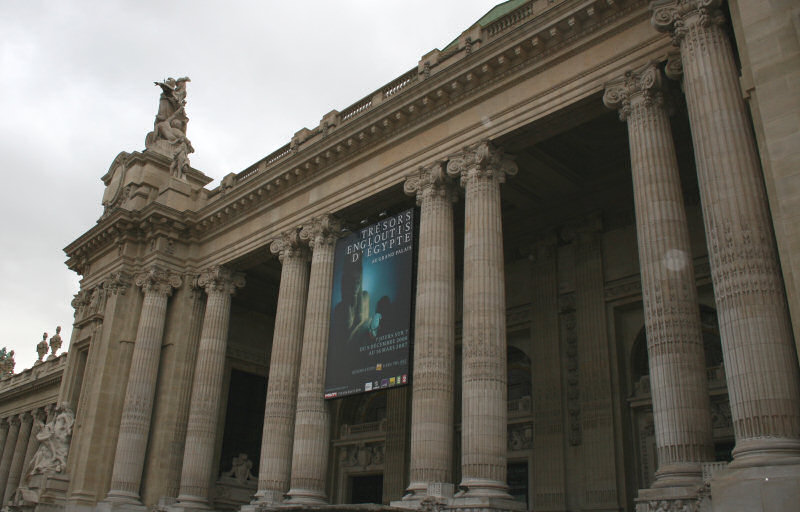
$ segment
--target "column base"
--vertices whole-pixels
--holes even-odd
[[[249,505],[243,505],[240,509],[241,512],[260,512],[276,510],[283,504],[286,495],[283,491],[267,490],[259,490],[254,496],[254,498]]]
[[[737,467],[730,464],[727,469],[719,471],[711,481],[711,496],[714,512],[736,512],[746,510],[750,512],[782,511],[795,510],[800,502],[800,464],[750,467]]]
[[[198,496],[180,495],[175,503],[167,507],[167,512],[205,512],[211,510],[208,499]]]
[[[707,493],[701,482],[699,484],[691,487],[687,486],[681,487],[665,487],[644,489],[640,489],[635,500],[635,507],[636,512],[651,512],[671,510],[684,510],[684,506],[688,506],[687,510],[700,510],[692,505],[702,499]]]
[[[427,484],[417,482],[408,486],[407,493],[399,500],[390,502],[390,506],[412,510],[423,508],[427,510],[431,508],[439,509],[451,504],[454,496],[454,484],[450,483],[436,482]]]
[[[701,463],[686,463],[684,464],[675,464],[659,467],[655,474],[655,481],[652,485],[652,488],[696,488],[703,485],[703,475]]]
[[[306,489],[291,489],[287,494],[287,496],[283,503],[288,506],[295,505],[328,505],[327,495],[318,491]]]
[[[134,493],[112,489],[107,495],[105,499],[97,504],[97,512],[146,512],[147,508],[141,501],[138,493]]]
[[[527,509],[525,503],[514,500],[508,492],[508,486],[503,482],[478,478],[464,478],[459,486],[462,490],[457,493],[446,509],[459,512],[466,511],[506,511],[521,512]]]
[[[763,438],[738,441],[733,451],[733,461],[729,464],[729,468],[738,468],[767,466],[790,465],[800,464],[800,440],[783,438]]]

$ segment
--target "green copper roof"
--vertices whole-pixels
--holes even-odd
[[[499,4],[494,7],[476,22],[478,24],[482,27],[485,27],[531,0],[508,0]],[[445,52],[456,45],[459,37],[457,37],[441,51]]]

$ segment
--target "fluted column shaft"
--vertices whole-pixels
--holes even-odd
[[[676,156],[663,94],[661,72],[653,63],[607,85],[604,101],[607,106],[620,108],[620,118],[627,121],[631,158],[638,246],[639,250],[655,430],[658,458],[655,487],[685,484],[698,485],[702,476],[700,462],[711,460],[713,452],[710,410],[702,333],[689,236]]]
[[[290,484],[298,380],[309,277],[308,261],[309,257],[308,249],[299,238],[298,230],[292,229],[271,244],[271,252],[279,254],[282,267],[271,355],[262,437],[258,489],[255,502],[268,503],[280,503]]]
[[[410,472],[409,498],[426,495],[429,483],[452,483],[452,465],[454,389],[455,271],[454,247],[453,204],[457,197],[454,185],[446,174],[443,163],[438,162],[428,167],[421,168],[406,179],[405,188],[407,194],[416,195],[417,203],[421,208],[419,239],[415,323],[414,374],[412,405]]]
[[[143,289],[144,296],[128,379],[116,449],[110,489],[106,498],[109,501],[141,504],[139,493],[150,427],[168,300],[174,287],[180,286],[181,281],[178,275],[154,268],[136,276],[136,284]]]
[[[774,464],[781,457],[800,457],[800,380],[768,207],[754,140],[740,88],[731,44],[723,27],[724,17],[719,9],[720,0],[698,0],[687,2],[655,2],[652,23],[660,30],[671,30],[679,47],[683,70],[683,80],[692,131],[705,228],[710,259],[736,444],[733,465]]]
[[[0,460],[0,502],[4,502],[6,494],[5,491],[8,481],[12,462],[16,449],[17,440],[19,435],[21,422],[19,416],[15,416],[9,419],[9,428],[2,457]]]
[[[33,421],[33,416],[29,413],[24,413],[20,415],[21,424],[13,456],[11,463],[3,501],[3,507],[5,507],[16,491],[20,481],[27,448],[31,432]]]
[[[219,413],[223,384],[231,302],[231,297],[237,288],[244,286],[244,276],[226,268],[217,266],[203,272],[198,279],[198,285],[206,291],[207,299],[193,382],[181,477],[180,489],[177,507],[207,508],[209,504],[209,492],[214,470],[213,465]]]
[[[459,177],[465,192],[464,274],[463,307],[462,418],[462,487],[466,488],[468,496],[484,497],[493,496],[507,498],[507,366],[505,288],[500,185],[505,179],[506,174],[516,174],[516,164],[502,157],[502,152],[494,148],[487,142],[482,142],[449,160],[447,168],[448,175]]]
[[[330,216],[326,215],[314,219],[304,226],[301,232],[301,238],[308,241],[312,249],[312,257],[303,338],[300,373],[304,377],[299,381],[291,473],[291,486],[288,496],[288,502],[294,504],[326,504],[328,499],[325,490],[330,434],[330,423],[328,407],[323,398],[330,323],[330,305],[333,281],[334,245],[341,229],[340,223]]]

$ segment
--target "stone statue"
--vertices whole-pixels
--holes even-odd
[[[186,96],[186,83],[191,80],[187,77],[177,79],[168,78],[162,82],[153,82],[162,89],[160,97],[158,110],[154,124],[154,130],[147,135],[145,143],[147,149],[163,154],[172,159],[170,170],[171,175],[182,180],[189,165],[188,154],[193,153],[194,149],[186,135],[188,120],[185,112]]]
[[[14,354],[13,350],[7,352],[6,346],[0,349],[0,378],[7,377],[13,375],[14,365],[15,367]]]
[[[37,474],[56,473],[64,473],[71,439],[74,420],[74,414],[68,404],[64,403],[57,407],[52,418],[46,425],[37,419],[37,423],[41,426],[36,438],[40,444],[30,462],[26,472],[27,479]]]
[[[62,343],[62,339],[60,335],[61,326],[57,326],[56,330],[56,334],[50,338],[49,344],[51,351],[51,356],[47,359],[56,358],[56,352],[61,349]]]
[[[231,470],[222,473],[222,477],[235,479],[239,484],[244,484],[249,480],[255,480],[255,476],[251,473],[252,461],[248,458],[247,454],[242,453],[237,456],[233,457]]]
[[[48,345],[47,340],[48,334],[46,331],[43,335],[43,339],[37,344],[36,349],[38,356],[38,358],[34,365],[41,364],[48,351]]]

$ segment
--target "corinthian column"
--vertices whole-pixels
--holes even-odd
[[[147,446],[167,308],[167,301],[173,289],[181,285],[181,280],[178,275],[157,268],[153,268],[135,277],[136,285],[142,288],[144,296],[128,379],[110,487],[106,501],[113,503],[141,504],[139,493],[145,454]]]
[[[309,252],[304,242],[300,241],[298,229],[290,229],[271,244],[270,250],[279,256],[282,267],[271,356],[262,438],[258,488],[253,505],[281,503],[285,494],[288,490],[290,481],[298,380],[309,277]]]
[[[2,457],[0,460],[0,502],[5,500],[5,491],[8,480],[12,460],[14,456],[21,423],[19,416],[14,416],[9,419],[9,428]]]
[[[702,484],[701,462],[712,460],[713,450],[710,411],[701,325],[690,243],[676,156],[663,94],[661,72],[653,63],[607,85],[603,100],[607,107],[620,109],[620,118],[627,121],[631,157],[638,246],[639,250],[658,464],[654,487],[695,486]]]
[[[300,368],[300,374],[304,376],[299,382],[292,461],[291,484],[287,502],[291,504],[327,504],[325,488],[330,435],[329,411],[323,397],[330,322],[330,305],[333,281],[334,245],[341,232],[341,222],[328,214],[312,220],[304,226],[300,234],[301,239],[307,241],[312,250],[312,256]]]
[[[209,508],[209,487],[214,474],[213,461],[223,383],[231,301],[234,291],[245,284],[244,275],[220,266],[215,266],[201,273],[196,283],[206,291],[207,299],[192,388],[179,495],[175,508]]]
[[[420,168],[406,179],[404,186],[406,194],[416,196],[417,204],[421,206],[418,258],[416,307],[415,320],[414,377],[412,403],[410,482],[405,500],[418,500],[427,495],[430,484],[448,487],[452,494],[452,456],[453,434],[455,296],[455,279],[453,203],[457,198],[457,192],[453,183],[446,173],[443,161]]]
[[[652,22],[658,30],[670,31],[680,49],[683,78],[696,159],[699,186],[717,308],[736,444],[733,466],[758,466],[800,461],[800,379],[765,191],[753,136],[741,93],[731,44],[723,27],[724,17],[719,9],[722,0],[664,0],[652,3]],[[677,71],[673,65],[667,71]]]
[[[506,482],[507,466],[507,360],[505,285],[500,186],[508,175],[517,174],[517,165],[492,146],[487,140],[467,148],[448,162],[447,174],[458,178],[465,189],[465,216],[464,253],[462,399],[462,487],[466,489],[465,497],[510,499]]]
[[[3,507],[5,507],[13,496],[19,485],[23,468],[23,464],[29,439],[31,432],[33,421],[33,416],[27,412],[20,415],[21,424],[10,468],[3,501]]]

